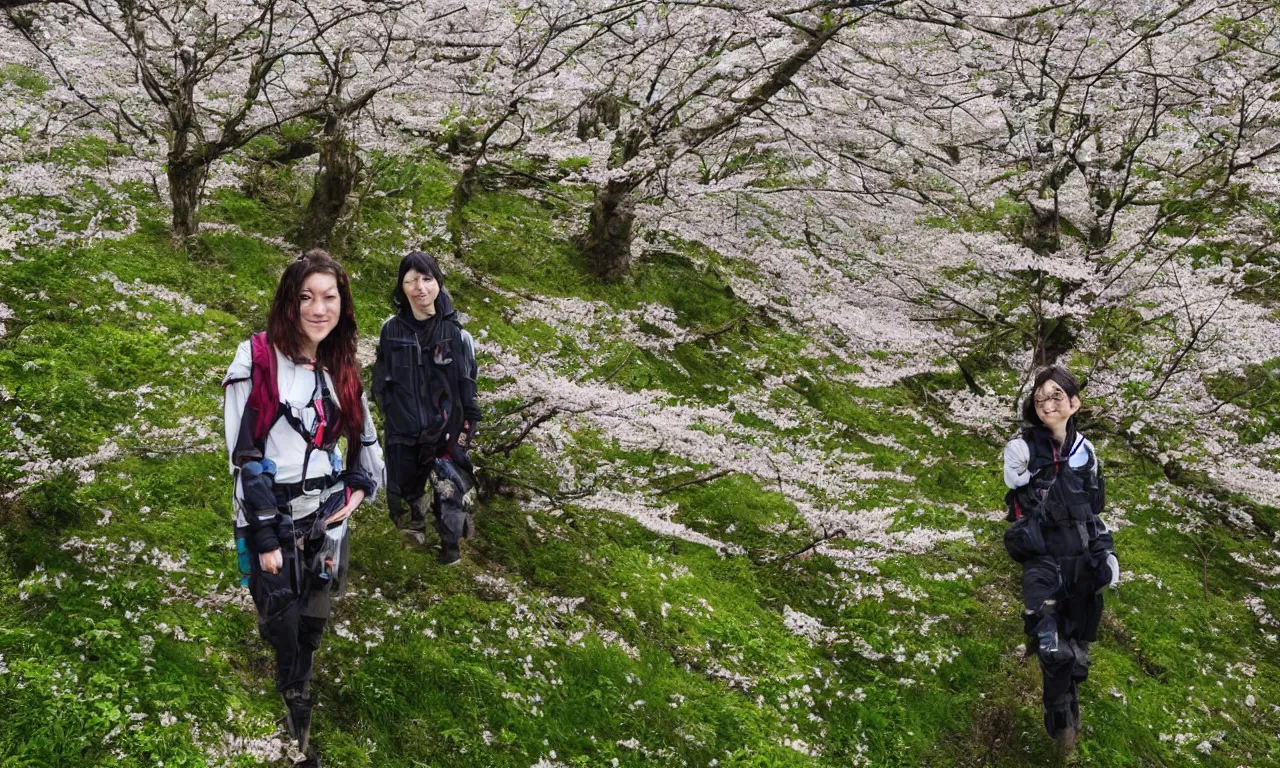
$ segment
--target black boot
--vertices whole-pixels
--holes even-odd
[[[461,559],[459,542],[456,539],[452,540],[442,540],[441,549],[438,559],[439,564],[446,566],[451,566],[459,564]]]
[[[284,698],[288,713],[285,721],[290,734],[297,743],[300,751],[306,753],[308,748],[313,709],[314,705],[309,696],[299,689],[291,689],[284,692]]]
[[[404,543],[421,548],[425,548],[427,543],[426,536],[426,524],[424,510],[426,500],[421,497],[411,502],[404,502],[397,500],[396,508],[397,512],[392,514],[392,522],[398,530]]]
[[[1075,751],[1080,731],[1081,725],[1078,703],[1073,694],[1065,694],[1056,701],[1053,711],[1047,714],[1046,723],[1052,722],[1053,728],[1052,735],[1056,743],[1057,760],[1060,765],[1065,765],[1070,761]]]
[[[437,459],[432,475],[434,494],[432,508],[435,519],[435,527],[440,536],[441,546],[439,561],[441,565],[453,565],[460,561],[460,539],[468,537],[470,525],[463,501],[464,482],[452,462],[445,459]]]

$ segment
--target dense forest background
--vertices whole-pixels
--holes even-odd
[[[304,247],[328,247],[351,271],[366,365],[401,254],[418,246],[440,255],[454,297],[479,345],[483,408],[479,533],[456,570],[400,543],[379,501],[356,512],[352,592],[338,607],[318,663],[316,740],[331,766],[1019,766],[1053,759],[1040,723],[1039,670],[1022,656],[1017,573],[1003,552],[1001,452],[1035,367],[1060,361],[1086,380],[1082,427],[1102,455],[1124,584],[1111,593],[1084,700],[1078,763],[1103,766],[1265,766],[1280,763],[1280,229],[1280,14],[1269,0],[795,2],[600,0],[321,0],[0,0],[0,601],[0,766],[251,766],[287,762],[266,651],[235,567],[219,382],[236,344],[261,327],[281,268]]]

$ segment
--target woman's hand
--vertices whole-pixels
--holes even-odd
[[[272,574],[278,574],[283,565],[283,558],[281,548],[277,548],[273,550],[259,555],[260,566],[263,571]]]
[[[346,505],[336,511],[326,519],[326,525],[331,525],[345,521],[363,501],[366,493],[362,490],[354,490]]]

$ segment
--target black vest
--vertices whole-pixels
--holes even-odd
[[[1014,523],[1005,532],[1006,548],[1013,559],[1023,562],[1034,557],[1047,555],[1059,558],[1088,555],[1093,514],[1094,497],[1098,490],[1096,478],[1097,459],[1082,440],[1074,450],[1087,452],[1087,461],[1079,468],[1069,466],[1069,455],[1062,455],[1047,429],[1038,427],[1024,431],[1023,437],[1031,452],[1029,467],[1032,477],[1028,485],[1011,491],[1006,497]],[[1076,443],[1074,434],[1068,437]]]

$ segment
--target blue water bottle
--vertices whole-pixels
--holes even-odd
[[[240,582],[241,586],[247,587],[249,582],[250,563],[246,540],[238,529],[235,537],[235,541],[240,575]]]

